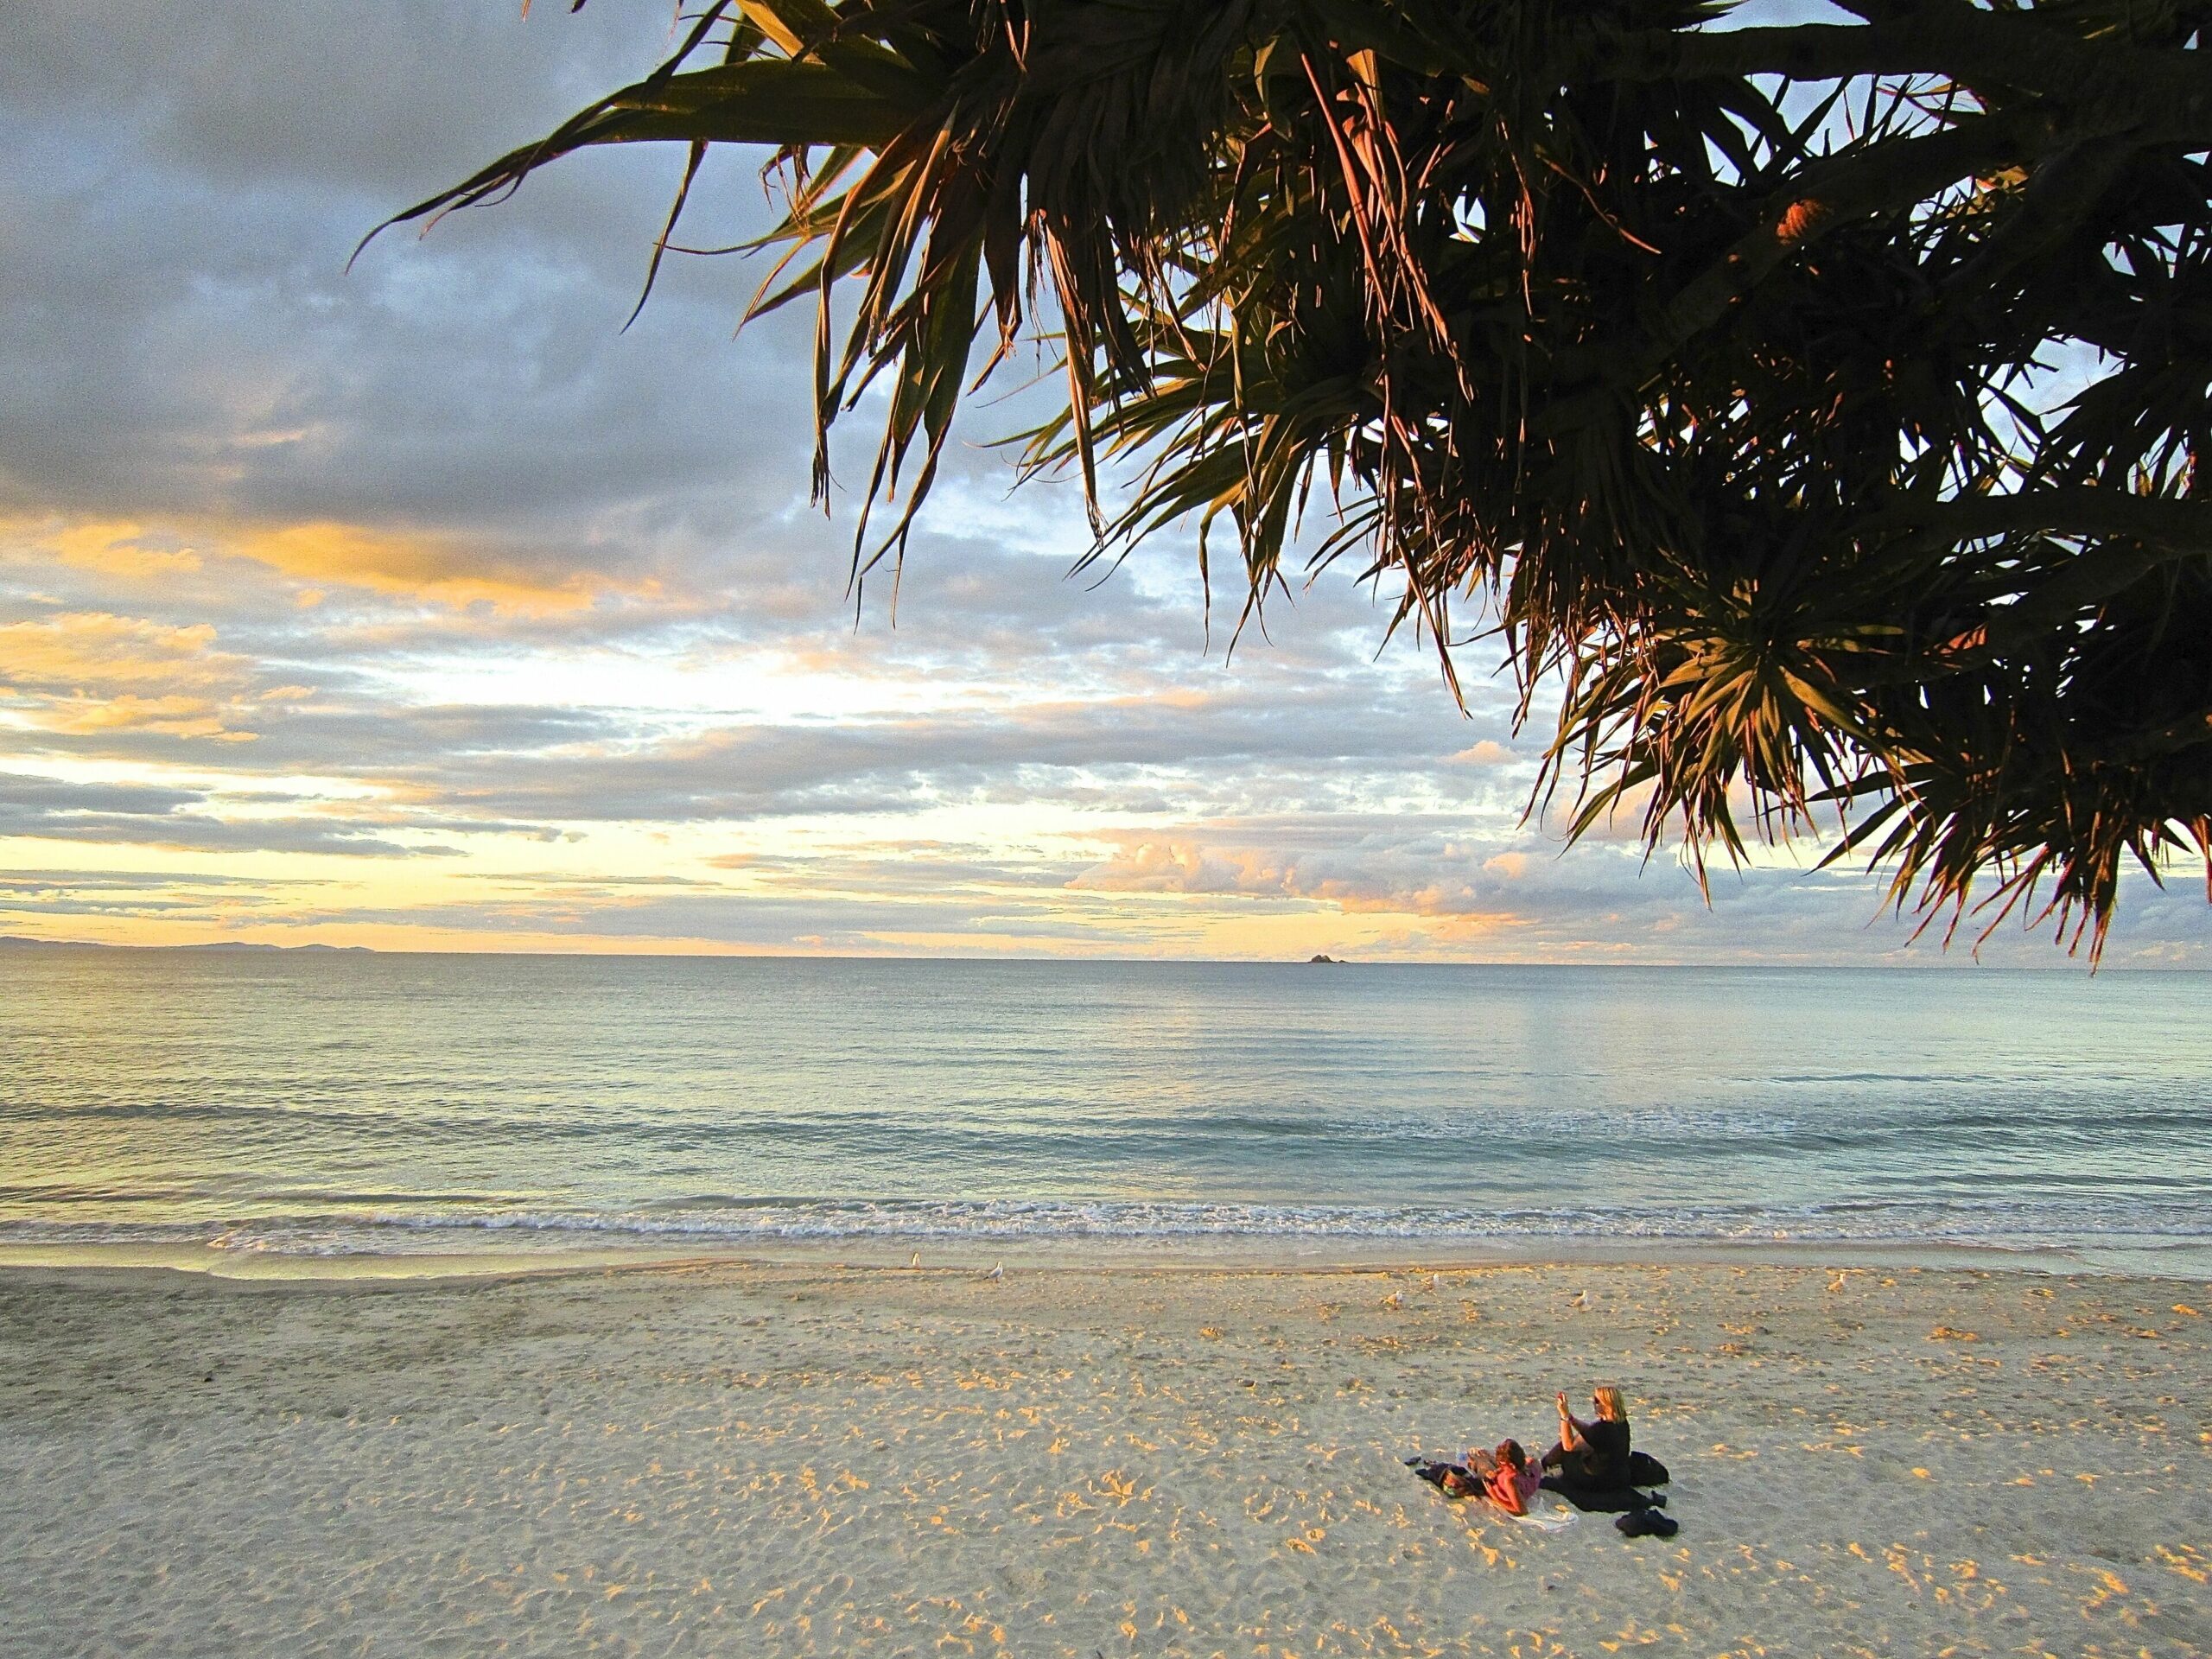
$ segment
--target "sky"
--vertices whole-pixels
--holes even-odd
[[[575,158],[535,177],[510,203],[384,236],[346,267],[365,230],[658,61],[671,41],[664,0],[597,0],[580,15],[491,0],[137,0],[125,6],[10,0],[0,57],[0,934],[140,944],[237,940],[397,949],[1662,962],[1968,962],[1885,911],[1880,874],[1815,868],[1815,848],[1716,873],[1709,904],[1676,858],[1605,832],[1568,850],[1554,824],[1525,817],[1539,733],[1515,734],[1511,685],[1470,657],[1463,713],[1421,645],[1386,639],[1387,598],[1326,572],[1236,643],[1206,623],[1190,529],[1160,536],[1104,582],[1068,574],[1087,537],[1073,486],[1014,482],[991,439],[1016,426],[1018,409],[973,410],[912,543],[893,617],[884,583],[848,594],[851,500],[808,506],[810,317],[733,330],[760,272],[734,259],[674,259],[638,323],[623,330],[682,157],[647,148]],[[2107,965],[2212,965],[2212,911],[2190,878],[2127,883]],[[709,165],[685,225],[699,242],[737,240],[767,222],[757,161],[733,153]],[[2049,943],[2008,928],[1982,950],[1987,962],[2063,966]],[[864,407],[839,476],[865,478]]]

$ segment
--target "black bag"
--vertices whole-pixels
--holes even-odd
[[[1447,1497],[1455,1497],[1470,1496],[1480,1487],[1479,1479],[1463,1466],[1444,1462],[1428,1461],[1417,1457],[1403,1459],[1403,1462],[1416,1473],[1417,1477],[1435,1486]],[[1455,1477],[1464,1490],[1455,1491],[1446,1483]]]

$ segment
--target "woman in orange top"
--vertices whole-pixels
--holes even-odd
[[[1524,1515],[1540,1484],[1543,1472],[1541,1467],[1530,1459],[1517,1441],[1510,1439],[1502,1441],[1494,1452],[1478,1447],[1469,1450],[1465,1472],[1475,1478],[1472,1486],[1460,1485],[1459,1491],[1471,1495],[1476,1491],[1512,1515]]]

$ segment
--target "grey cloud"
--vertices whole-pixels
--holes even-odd
[[[0,836],[162,847],[202,852],[286,852],[397,858],[453,855],[457,849],[435,845],[409,846],[376,836],[323,828],[299,820],[272,822],[228,822],[192,814],[177,814],[160,818],[92,814],[26,812],[0,806]]]
[[[104,816],[164,816],[202,803],[206,797],[196,792],[143,785],[77,782],[33,775],[0,773],[0,813],[34,814],[92,814]]]
[[[1249,811],[1257,804],[1341,808],[1357,793],[1423,779],[1459,803],[1517,810],[1519,784],[1446,763],[1471,729],[1432,696],[1378,699],[1359,682],[1301,681],[1287,670],[1226,670],[1199,676],[1208,691],[1141,674],[1120,682],[1121,696],[887,718],[696,728],[696,721],[633,711],[522,705],[393,706],[372,701],[374,682],[356,677],[348,696],[253,710],[254,743],[226,746],[220,761],[231,772],[273,775],[326,772],[393,788],[423,820],[537,830],[562,823],[638,819],[692,822],[893,810],[934,801],[1058,800],[1070,805]],[[17,751],[154,760],[194,753],[193,741],[148,729],[24,734]]]
[[[840,849],[823,855],[736,855],[712,859],[709,862],[771,887],[813,893],[833,887],[836,893],[954,893],[964,890],[1014,888],[1063,889],[1084,869],[1084,861],[1073,858],[989,856],[985,849],[925,842],[895,842]]]
[[[188,809],[206,804],[208,797],[189,791],[100,784],[77,784],[51,778],[0,773],[0,836],[167,847],[204,851],[289,851],[394,857],[446,854],[452,849],[432,846],[413,847],[315,818],[224,820]]]
[[[451,6],[435,0],[383,0],[373,7],[302,5],[282,0],[228,0],[221,6],[145,3],[114,8],[93,21],[69,0],[12,0],[8,55],[0,61],[0,99],[48,116],[130,116],[143,125],[149,147],[180,156],[231,183],[409,188],[448,161],[454,149],[488,154],[528,138],[548,118],[565,115],[607,76],[650,67],[668,23],[665,9],[654,8],[657,31],[635,4],[594,6],[571,20],[551,7],[524,21],[515,6]]]
[[[640,152],[584,157],[549,172],[503,207],[454,216],[420,242],[404,231],[374,245],[349,276],[344,257],[372,217],[554,121],[621,64],[648,64],[667,40],[663,10],[594,5],[578,18],[431,5],[158,4],[100,10],[26,0],[1,89],[1,268],[14,322],[0,385],[0,503],[37,511],[341,519],[390,531],[466,536],[486,566],[653,581],[722,612],[734,638],[758,637],[748,619],[836,632],[851,511],[832,527],[804,510],[810,329],[798,311],[728,340],[753,275],[731,261],[677,261],[637,327],[619,334],[671,181],[671,157]],[[1083,537],[1071,487],[1032,489],[1008,509],[1004,456],[958,445],[917,546],[903,597],[910,630],[948,664],[1089,654],[1188,664],[1202,640],[1186,547],[1160,547],[1141,559],[1173,569],[1165,583],[1121,577],[1096,593],[1060,578]],[[737,236],[763,223],[759,189],[736,157],[699,194],[700,235]],[[672,619],[646,605],[510,624],[535,636],[649,637]],[[1380,628],[1371,607],[1336,581],[1325,590],[1357,613],[1370,642]],[[238,583],[188,583],[204,618]],[[986,435],[1020,423],[1005,407],[969,423]],[[877,582],[868,613],[880,628],[889,584]],[[857,457],[869,446],[865,410],[854,423]]]
[[[528,753],[563,745],[614,741],[626,731],[615,716],[600,712],[525,705],[439,705],[378,709],[365,701],[353,706],[311,705],[297,711],[268,710],[257,722],[255,742],[226,748],[219,758],[226,770],[268,775],[308,771],[366,779],[389,774],[426,776],[434,764],[455,779],[469,777],[485,757]],[[188,753],[206,757],[205,748],[157,732],[125,730],[88,734],[43,733],[18,736],[16,752],[172,761]]]
[[[0,914],[26,917],[95,917],[209,919],[238,909],[267,913],[321,884],[314,881],[270,882],[252,878],[199,874],[60,870],[0,879]]]
[[[92,513],[340,519],[392,532],[461,537],[484,569],[658,583],[655,595],[531,616],[405,617],[339,594],[317,613],[286,613],[289,597],[216,565],[143,597],[148,613],[225,620],[226,643],[273,657],[308,651],[387,661],[408,651],[612,641],[657,652],[849,639],[841,590],[852,515],[832,525],[798,508],[805,471],[809,328],[797,313],[728,344],[729,325],[752,278],[731,261],[678,261],[637,327],[619,335],[668,186],[669,156],[609,154],[555,168],[502,208],[455,216],[422,242],[404,232],[376,245],[350,276],[343,257],[373,216],[555,120],[621,64],[646,65],[666,42],[666,13],[602,3],[575,18],[412,3],[371,9],[266,0],[86,10],[43,0],[22,8],[0,82],[0,187],[8,192],[0,263],[15,323],[0,379],[0,504]],[[1187,547],[1163,546],[1096,592],[1063,578],[1083,536],[1071,487],[1033,489],[1007,508],[1004,457],[959,446],[915,548],[893,635],[876,583],[853,671],[1074,675],[1091,683],[1187,674],[1202,658]],[[1329,637],[1349,625],[1371,646],[1380,618],[1342,582],[1283,620],[1284,666],[1357,666]],[[700,235],[734,234],[761,223],[759,190],[736,159],[700,194]],[[1003,409],[973,423],[987,433],[1019,422]]]
[[[883,810],[938,800],[1080,798],[1086,777],[1117,778],[1135,769],[1203,768],[1218,788],[1224,774],[1267,763],[1277,774],[1249,780],[1279,798],[1310,789],[1314,774],[1397,767],[1429,759],[1420,723],[1290,718],[1247,701],[1228,696],[1195,708],[1138,700],[1106,705],[1055,704],[1009,715],[953,713],[898,721],[849,720],[830,724],[744,727],[614,750],[530,753],[466,769],[436,761],[395,774],[435,793],[451,806],[554,822],[613,818],[695,821]]]
[[[165,920],[211,920],[231,904],[240,903],[254,907],[271,901],[262,899],[230,900],[219,908],[203,897],[189,895],[134,895],[128,898],[55,891],[29,898],[0,895],[0,914],[22,916],[148,918]]]
[[[988,919],[968,904],[925,896],[906,901],[780,897],[727,893],[626,899],[582,893],[519,895],[510,900],[378,909],[342,906],[301,911],[294,918],[301,927],[341,923],[407,924],[489,935],[522,931],[597,938],[696,940],[767,948],[790,948],[804,936],[831,930],[849,937],[937,932],[969,932]]]
[[[747,280],[728,262],[677,262],[663,302],[629,334],[617,333],[673,178],[670,156],[609,154],[558,169],[502,211],[460,216],[423,243],[397,232],[346,274],[346,254],[375,219],[556,121],[625,62],[641,68],[665,45],[666,18],[616,7],[522,25],[478,7],[172,3],[98,10],[28,3],[10,14],[10,67],[0,86],[1,277],[10,295],[10,373],[0,380],[0,499],[37,507],[335,518],[401,526],[548,527],[649,496],[711,487],[777,504],[804,478],[804,435],[791,419],[758,420],[737,389],[783,381],[791,411],[804,409],[804,320],[768,327],[741,346],[722,346]],[[702,225],[734,235],[759,226],[765,209],[738,168],[702,193]],[[584,549],[620,566],[627,550],[604,543]]]

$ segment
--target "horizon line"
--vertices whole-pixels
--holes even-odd
[[[2212,968],[2183,964],[2105,964],[2093,967],[2063,954],[2046,966],[1982,963],[1969,951],[1955,957],[1946,951],[1926,960],[1831,961],[1557,960],[1398,957],[1363,960],[1345,957],[1173,957],[988,953],[938,955],[901,952],[851,953],[764,950],[472,949],[429,947],[395,949],[360,944],[334,945],[319,942],[286,944],[245,939],[219,939],[176,944],[141,943],[0,934],[0,950],[77,949],[134,952],[250,952],[293,955],[493,957],[545,959],[733,961],[945,963],[1095,963],[1112,965],[1332,967],[1664,970],[1745,969],[1771,972],[2050,973],[2077,969],[2086,977],[2132,973],[2212,973]]]

